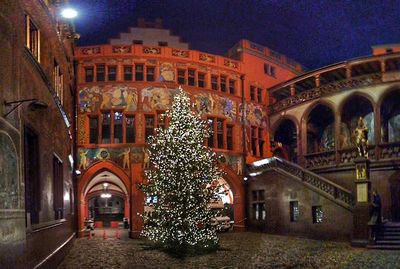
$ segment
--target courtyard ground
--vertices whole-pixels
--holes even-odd
[[[114,230],[105,241],[99,233],[90,240],[86,238],[76,240],[72,249],[58,269],[99,269],[103,268],[112,269],[145,268],[218,268],[230,269],[237,268],[251,268],[255,269],[268,268],[319,268],[323,269],[344,268],[348,269],[353,268],[389,269],[400,268],[400,251],[393,251],[371,250],[350,247],[349,243],[311,240],[296,237],[280,236],[249,232],[241,233],[228,233],[220,234],[220,249],[214,253],[201,256],[188,257],[183,260],[171,257],[160,251],[147,248],[144,240],[133,240],[123,237],[121,241],[113,237],[109,238],[114,234]]]

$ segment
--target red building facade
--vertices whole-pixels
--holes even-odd
[[[202,117],[209,120],[213,133],[206,143],[221,156],[220,164],[226,173],[224,181],[230,190],[227,201],[232,209],[235,230],[245,230],[246,214],[243,172],[245,164],[271,155],[267,125],[266,105],[269,101],[266,92],[266,88],[295,76],[301,72],[300,65],[263,47],[243,39],[229,52],[230,58],[188,49],[188,44],[179,41],[166,30],[160,28],[157,23],[150,28],[139,27],[130,29],[129,33],[122,33],[119,39],[112,39],[111,44],[76,48],[76,58],[78,63],[77,130],[78,161],[81,174],[78,179],[78,206],[79,230],[83,232],[85,219],[92,217],[96,204],[90,200],[105,189],[124,199],[124,206],[120,208],[119,215],[129,219],[131,224],[130,237],[138,237],[143,225],[139,214],[145,211],[144,203],[145,199],[139,187],[144,178],[144,170],[148,165],[148,156],[146,152],[147,137],[154,134],[156,127],[166,127],[169,121],[161,116],[169,108],[179,84],[191,97],[195,110],[201,113]],[[148,40],[149,37],[158,38],[162,36],[163,40]],[[142,33],[146,33],[146,41],[141,38]],[[98,222],[98,226],[106,224]]]

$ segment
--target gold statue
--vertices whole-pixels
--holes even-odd
[[[143,169],[149,169],[150,165],[150,161],[149,150],[145,148],[143,148]]]
[[[359,117],[356,129],[354,130],[353,134],[355,138],[355,142],[358,152],[359,157],[364,157],[368,158],[368,130],[366,126],[362,117]]]
[[[79,154],[80,158],[80,162],[79,165],[78,170],[82,170],[80,169],[86,170],[88,162],[87,156],[86,156],[88,152],[88,150],[84,151],[85,150],[80,150]]]

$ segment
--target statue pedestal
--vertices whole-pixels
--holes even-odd
[[[371,184],[369,177],[369,165],[370,161],[364,157],[359,157],[354,160],[355,166],[355,204],[353,214],[353,227],[352,246],[358,246],[365,247],[369,242],[369,228],[368,223],[370,219],[369,213],[369,209]]]

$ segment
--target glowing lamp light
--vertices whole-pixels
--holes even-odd
[[[101,198],[111,198],[112,195],[109,193],[102,193],[101,196]]]
[[[77,17],[78,13],[75,9],[70,8],[66,8],[62,10],[61,15],[63,17],[67,19],[71,19]]]

